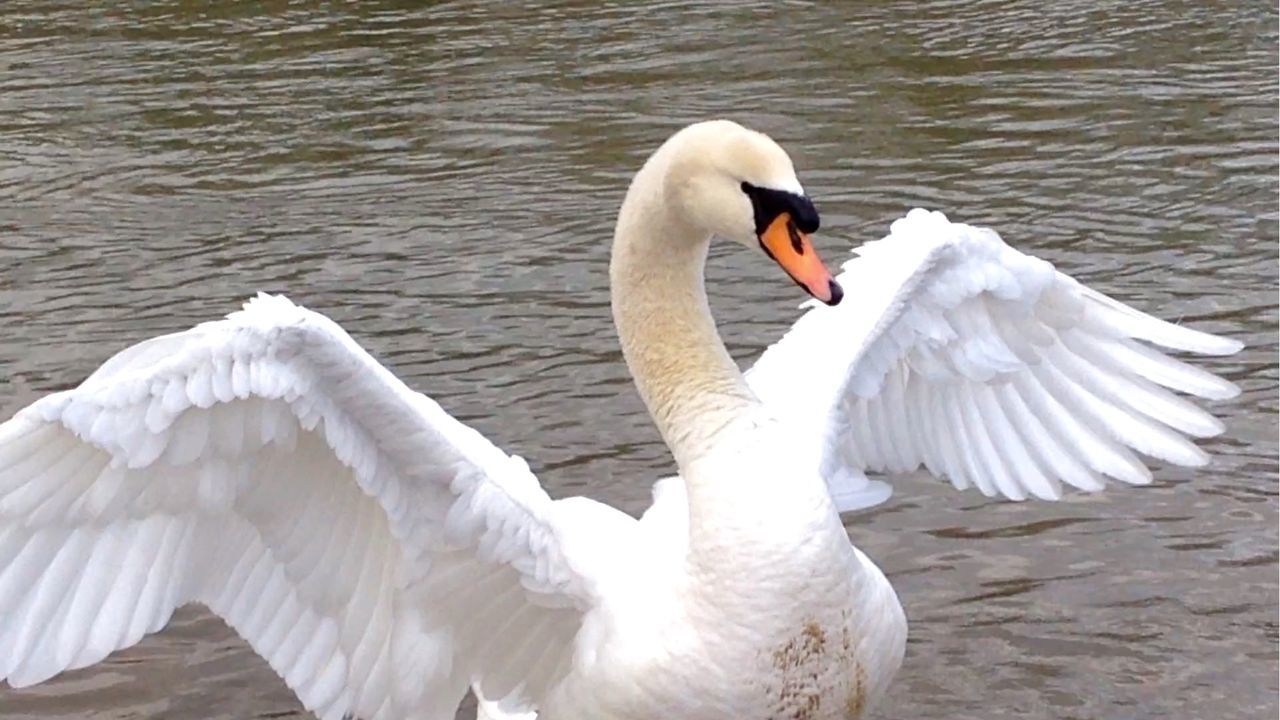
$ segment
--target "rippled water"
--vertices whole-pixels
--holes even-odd
[[[1277,99],[1275,6],[1261,3],[1103,2],[758,3],[727,8],[579,3],[338,4],[149,2],[92,11],[77,2],[6,0],[0,25],[0,407],[16,408],[37,393],[73,385],[122,345],[220,315],[256,289],[280,291],[331,315],[408,380],[511,451],[527,456],[554,495],[584,493],[638,512],[669,459],[626,379],[607,313],[607,240],[626,181],[646,154],[680,124],[725,114],[771,133],[789,148],[825,219],[820,244],[829,257],[884,232],[888,222],[915,204],[996,228],[1010,241],[1102,290],[1157,314],[1246,340],[1247,351],[1209,366],[1244,386],[1243,397],[1217,407],[1229,431],[1206,445],[1216,462],[1198,473],[1159,466],[1155,485],[1042,505],[993,502],[934,483],[903,483],[887,507],[847,520],[851,535],[895,581],[912,623],[906,663],[878,718],[1275,718],[1277,688]],[[302,712],[281,681],[215,618],[184,610],[168,631],[95,667],[26,691],[0,690],[2,718],[234,718],[295,716]],[[750,253],[719,250],[711,265],[713,303],[732,352],[747,361],[795,317],[796,290]]]

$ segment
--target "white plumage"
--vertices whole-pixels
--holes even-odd
[[[1085,490],[1101,490],[1105,476],[1136,485],[1149,482],[1152,474],[1133,451],[1179,465],[1202,466],[1208,456],[1183,436],[1206,438],[1223,432],[1222,423],[1169,389],[1216,400],[1234,397],[1235,385],[1157,351],[1141,341],[1192,353],[1226,356],[1242,348],[1238,342],[1166,323],[1084,287],[1049,263],[1013,250],[993,230],[949,222],[941,213],[915,209],[893,224],[888,237],[859,247],[837,278],[852,300],[833,308],[814,303],[782,340],[768,349],[746,376],[753,390],[780,413],[812,424],[830,488],[844,511],[887,500],[889,487],[864,473],[906,473],[922,466],[960,489],[975,487],[989,497],[1059,499],[1064,484]]]
[[[487,690],[502,698],[522,682],[528,693],[540,692],[565,661],[583,609],[594,602],[590,580],[558,540],[558,524],[594,512],[616,514],[604,505],[579,503],[566,510],[551,502],[521,459],[507,455],[392,376],[329,319],[265,294],[225,320],[139,344],[115,356],[77,389],[44,397],[0,427],[0,677],[21,688],[67,669],[87,666],[163,627],[177,606],[199,601],[226,619],[320,717],[398,718],[420,709],[429,717],[451,715],[476,663],[484,663]],[[493,627],[504,626],[500,644],[485,654]]]
[[[732,420],[735,435],[709,433],[685,478],[665,482],[641,522],[588,499],[550,500],[529,469],[396,379],[330,320],[279,297],[261,295],[225,319],[135,345],[110,359],[78,388],[40,399],[0,426],[0,678],[19,688],[95,662],[163,627],[177,606],[200,602],[228,621],[320,718],[450,719],[468,685],[513,713],[537,706],[552,716],[734,718],[825,702],[822,718],[857,712],[882,691],[901,659],[905,627],[895,594],[873,564],[849,545],[825,495],[805,497],[805,485],[760,476],[776,468],[764,430],[802,442],[795,467],[820,466],[837,505],[847,509],[885,500],[889,486],[865,476],[924,468],[960,487],[1015,499],[1060,497],[1062,485],[1097,491],[1105,476],[1140,485],[1152,477],[1134,451],[1179,464],[1202,465],[1207,456],[1183,436],[1207,437],[1223,430],[1217,420],[1165,388],[1214,399],[1232,397],[1235,386],[1156,351],[1141,341],[1203,354],[1233,353],[1240,344],[1158,321],[1083,287],[1045,262],[1012,250],[994,233],[916,209],[846,264],[839,280],[850,296],[839,307],[814,306],[747,374],[765,414]],[[816,633],[843,633],[846,656],[832,660],[803,656]],[[764,676],[770,658],[807,664]],[[485,701],[481,713],[502,718],[498,704]],[[792,175],[775,162],[768,177]]]

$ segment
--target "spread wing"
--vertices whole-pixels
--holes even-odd
[[[324,718],[450,718],[473,679],[488,697],[537,697],[566,671],[582,616],[596,601],[588,552],[565,540],[566,528],[585,524],[606,544],[630,527],[624,515],[588,501],[552,502],[521,459],[508,455],[395,378],[334,323],[281,297],[260,296],[226,319],[136,345],[113,357],[78,388],[44,397],[0,426],[0,679],[21,687],[97,661],[163,627],[177,606],[198,601],[225,618],[283,678],[306,706]]]
[[[990,230],[950,222],[941,214],[916,209],[892,225],[890,236],[859,248],[837,278],[850,295],[834,309],[814,304],[781,340],[767,350],[748,374],[749,383],[765,402],[799,423],[810,423],[836,503],[846,510],[875,504],[889,497],[887,484],[866,478],[866,473],[906,473],[922,466],[960,489],[975,487],[988,496],[1058,498],[1063,484],[1090,491],[1102,489],[1105,476],[1137,485],[1150,482],[1151,472],[1135,452],[1187,467],[1205,465],[1208,456],[1189,439],[1214,436],[1224,429],[1218,420],[1173,391],[1214,400],[1232,397],[1239,391],[1229,382],[1166,355],[1155,347],[1219,356],[1239,351],[1240,343],[1163,322],[1079,284],[1044,261],[1015,251]]]

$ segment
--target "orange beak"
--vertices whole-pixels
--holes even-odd
[[[843,292],[817,254],[810,240],[810,236],[798,230],[789,212],[781,212],[759,237],[760,244],[767,254],[785,270],[792,279],[814,297],[828,305],[836,305],[842,300]]]

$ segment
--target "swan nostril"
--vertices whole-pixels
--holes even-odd
[[[805,251],[803,240],[798,229],[793,221],[788,219],[786,227],[788,233],[791,245],[797,255],[804,255]]]

